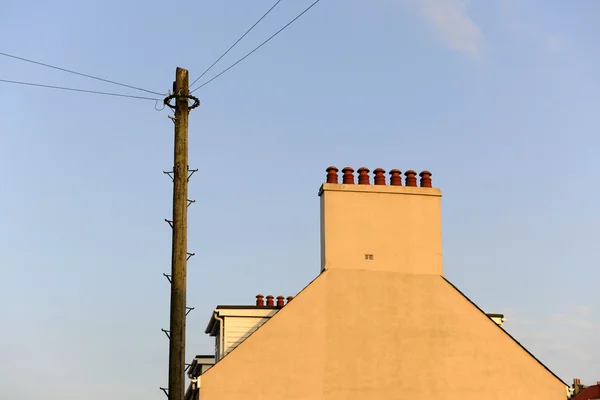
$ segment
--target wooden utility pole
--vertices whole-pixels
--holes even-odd
[[[172,260],[171,283],[169,367],[169,400],[183,400],[185,392],[185,351],[186,317],[187,243],[188,175],[188,144],[189,84],[188,71],[182,68],[177,68],[174,86],[175,103],[174,122],[175,126],[174,139],[173,193],[172,238]]]

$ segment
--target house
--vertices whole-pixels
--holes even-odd
[[[444,277],[442,261],[441,190],[432,187],[431,172],[406,171],[404,182],[400,170],[391,170],[389,181],[381,167],[373,171],[373,183],[367,168],[359,168],[356,182],[353,168],[345,167],[339,184],[338,168],[328,167],[326,181],[319,189],[321,216],[321,264],[318,276],[293,298],[267,296],[267,304],[260,294],[254,306],[217,306],[205,332],[215,337],[215,364],[202,374],[198,392],[199,400],[237,400],[266,399],[305,400],[402,399],[518,400],[523,399],[566,400],[569,386],[553,373],[502,328],[504,316],[485,313]]]
[[[574,396],[570,400],[600,400],[600,380],[595,385],[589,386],[582,385],[580,379],[576,378],[573,380],[572,391]]]
[[[228,306],[220,305],[215,309],[205,332],[211,336],[215,337],[215,360],[218,361],[230,352],[261,326],[281,308],[284,304],[284,296],[277,296],[277,304],[274,300],[274,296],[269,295],[265,305],[264,295],[257,295],[256,306]],[[293,298],[290,295],[288,302]]]

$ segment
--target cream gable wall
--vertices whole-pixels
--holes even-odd
[[[535,398],[547,400],[565,400],[565,385],[525,351],[500,328],[440,276],[408,274],[362,270],[331,270],[325,272],[268,322],[204,375],[200,392],[201,400],[300,399],[361,400],[435,398],[469,400],[530,400],[535,387]]]

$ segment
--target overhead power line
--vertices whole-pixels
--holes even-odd
[[[121,97],[137,99],[149,100],[156,101],[162,101],[161,99],[146,97],[139,96],[135,96],[123,94],[96,91],[74,88],[56,86],[26,82],[16,81],[10,80],[0,79],[0,82],[22,85],[54,89],[86,93],[96,94],[101,95]]]
[[[199,89],[200,89],[216,79],[231,69],[244,60],[267,43],[285,29],[307,12],[321,0],[316,0],[307,8],[288,23],[259,45],[251,51],[231,65],[212,78],[190,92],[192,93]]]
[[[36,61],[1,52],[0,51],[0,55],[11,58],[35,64],[46,67],[77,75],[117,85],[153,94],[160,96],[162,96],[165,94],[144,89],[139,87],[133,86],[110,80],[82,73],[67,69]]]
[[[190,88],[208,72],[226,55],[257,25],[279,4],[283,0],[279,0],[259,19],[232,45],[212,64],[195,80],[192,83],[189,87]]]

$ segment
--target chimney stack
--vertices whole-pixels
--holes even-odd
[[[441,191],[432,185],[432,173],[425,170],[418,174],[415,170],[408,170],[404,173],[405,181],[403,187],[402,172],[398,169],[390,169],[389,185],[386,184],[385,169],[377,168],[373,170],[373,185],[370,181],[369,169],[365,167],[358,168],[358,184],[355,184],[354,169],[350,167],[343,168],[342,184],[338,183],[336,167],[328,167],[326,181],[319,190],[321,208],[321,248],[322,270],[333,269],[365,269],[400,272],[410,274],[426,274],[443,275],[442,260],[441,215]]]
[[[574,394],[577,395],[580,391],[582,388],[580,383],[580,379],[576,378],[573,379],[573,384]]]

